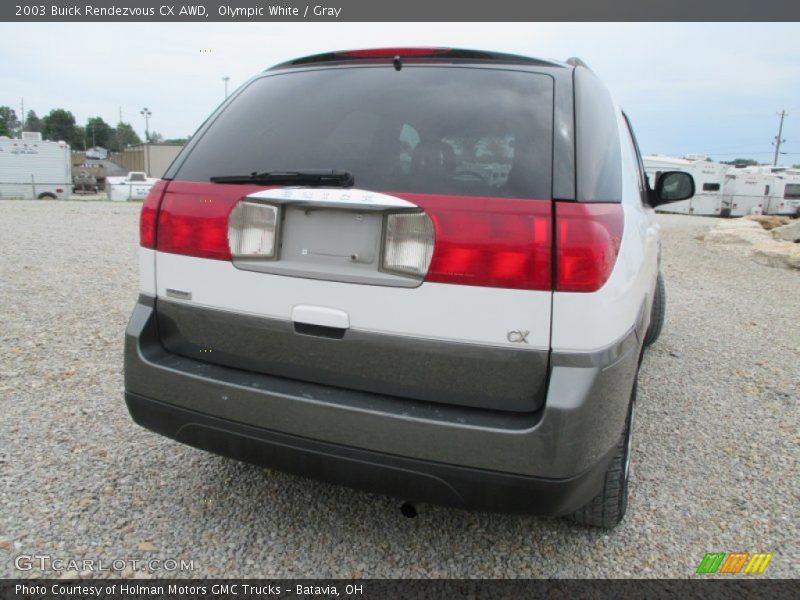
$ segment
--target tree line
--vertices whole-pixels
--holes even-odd
[[[8,106],[0,106],[0,136],[17,137],[23,131],[41,132],[44,139],[55,141],[66,141],[73,149],[84,150],[93,147],[102,147],[112,151],[120,151],[130,145],[141,144],[142,140],[130,124],[122,121],[114,127],[104,121],[101,116],[89,118],[84,125],[78,125],[74,116],[70,111],[61,108],[52,110],[46,115],[40,118],[34,110],[28,110],[24,122],[20,121],[14,109]],[[186,143],[188,138],[169,139],[165,140],[161,134],[155,131],[149,131],[145,137],[145,141],[153,143]]]

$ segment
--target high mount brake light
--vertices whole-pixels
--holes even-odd
[[[405,57],[414,57],[433,56],[443,54],[450,52],[450,48],[435,47],[425,48],[414,47],[410,48],[381,48],[343,51],[336,52],[335,55],[353,58],[392,58],[396,56]]]

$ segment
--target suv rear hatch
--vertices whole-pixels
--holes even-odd
[[[429,64],[422,60],[398,70],[388,63],[270,71],[249,83],[204,126],[173,168],[174,179],[158,187],[144,206],[155,225],[157,313],[160,341],[169,351],[206,362],[282,377],[422,401],[518,412],[535,411],[543,402],[548,366],[552,278],[552,213],[553,79],[545,74],[509,67]],[[354,182],[309,179],[302,174],[326,171],[352,174]],[[266,174],[287,173],[282,181]]]

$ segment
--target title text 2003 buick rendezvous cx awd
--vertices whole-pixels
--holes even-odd
[[[565,515],[585,524],[611,527],[625,515],[636,380],[642,349],[659,335],[664,316],[664,288],[659,272],[660,241],[652,205],[693,195],[694,182],[686,173],[664,173],[651,191],[628,120],[596,76],[576,58],[563,63],[486,52],[437,48],[395,48],[330,53],[298,59],[267,70],[234,93],[200,128],[147,198],[141,211],[141,294],[126,331],[124,396],[133,419],[148,429],[203,449],[282,470],[419,501],[490,510]]]

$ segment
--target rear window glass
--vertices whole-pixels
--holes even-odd
[[[211,176],[244,175],[255,172],[307,169],[344,169],[353,172],[357,188],[388,192],[412,192],[547,199],[551,196],[553,81],[548,75],[508,70],[406,66],[399,72],[390,67],[334,69],[280,74],[255,80],[211,124],[176,173],[177,180],[208,181]]]

